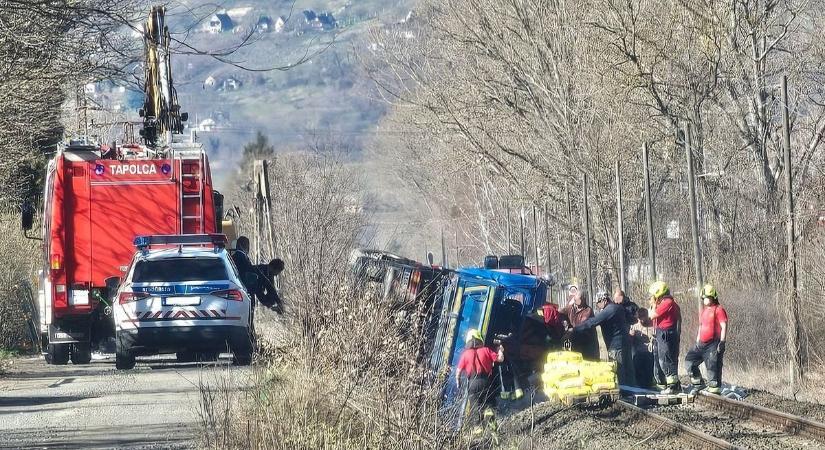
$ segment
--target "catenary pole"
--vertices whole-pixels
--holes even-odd
[[[693,132],[691,124],[689,122],[685,124],[684,135],[684,140],[688,173],[688,181],[691,231],[694,257],[694,269],[697,292],[698,310],[701,311],[702,307],[701,291],[704,279],[698,218],[698,208],[696,195],[694,155],[693,152]]]
[[[587,173],[583,173],[582,181],[583,185],[584,226],[586,257],[586,276],[588,291],[588,295],[592,297],[594,295],[593,288],[592,262],[591,245],[591,232],[589,208],[588,181]]]
[[[649,160],[649,152],[648,145],[645,141],[643,145],[643,162],[645,189],[645,204],[647,228],[648,248],[649,274],[651,281],[656,280],[658,276],[657,274],[655,246],[653,227],[650,173]]]
[[[782,108],[784,160],[787,216],[786,230],[788,265],[788,294],[789,298],[788,305],[788,349],[790,356],[790,384],[793,394],[798,391],[804,375],[800,347],[799,303],[797,270],[795,244],[795,227],[793,189],[793,174],[791,156],[789,106],[787,76],[783,75],[781,83],[783,110]]]
[[[617,230],[618,228],[618,248],[619,270],[619,289],[626,290],[626,266],[624,240],[623,211],[622,198],[622,188],[620,170],[620,162],[616,160],[615,167],[616,189]]]

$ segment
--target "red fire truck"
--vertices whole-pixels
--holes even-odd
[[[91,351],[114,334],[110,299],[134,252],[133,239],[138,235],[219,233],[224,199],[213,187],[208,159],[201,145],[183,132],[186,113],[181,113],[171,81],[168,47],[168,32],[163,22],[163,8],[154,8],[145,32],[146,58],[145,104],[141,112],[143,119],[143,144],[129,144],[113,147],[89,145],[83,140],[73,141],[58,151],[47,167],[42,220],[43,264],[39,280],[40,320],[41,340],[51,364],[90,363]],[[24,208],[23,229],[31,229],[33,208]]]

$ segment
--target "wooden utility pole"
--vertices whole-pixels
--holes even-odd
[[[533,206],[533,231],[534,249],[535,259],[534,263],[536,267],[536,275],[540,275],[539,245],[538,231],[538,227],[537,210],[535,204]]]
[[[623,213],[622,196],[622,188],[620,170],[620,162],[616,160],[615,167],[616,193],[617,225],[618,231],[618,249],[619,271],[619,289],[626,290],[626,267],[624,241]]]
[[[548,207],[546,202],[544,206],[543,217],[544,224],[546,243],[546,274],[551,274],[552,272],[551,243],[550,230],[549,228]]]
[[[800,347],[799,303],[798,294],[798,284],[795,245],[795,229],[792,169],[790,136],[789,105],[787,81],[787,76],[783,75],[781,83],[783,110],[782,108],[783,132],[784,163],[786,190],[787,219],[786,230],[788,266],[788,309],[788,350],[790,357],[790,385],[793,393],[797,392],[804,376]]]
[[[441,259],[442,267],[449,270],[449,264],[447,258],[447,252],[445,238],[443,224],[441,230]]]
[[[575,243],[573,223],[572,204],[568,182],[565,183],[565,188],[567,207],[567,216],[569,227],[569,244],[571,264],[572,269],[571,278],[578,276],[575,248]]]
[[[511,218],[509,202],[506,206],[506,216],[507,224],[506,228],[507,238],[507,253],[508,255],[512,254],[512,248],[511,225]]]
[[[694,158],[692,144],[692,127],[690,123],[686,123],[684,131],[684,142],[688,172],[689,199],[691,232],[693,245],[695,278],[697,290],[698,311],[701,311],[703,304],[701,296],[703,281],[703,269],[699,228],[698,219],[698,210],[696,194]]]
[[[586,255],[586,277],[588,290],[588,294],[591,298],[594,294],[593,289],[592,263],[591,244],[591,232],[589,208],[588,187],[588,178],[585,172],[582,177],[583,189],[584,224],[584,228]]]
[[[648,144],[645,142],[643,145],[643,154],[642,158],[643,162],[645,189],[645,202],[648,242],[648,251],[649,271],[650,281],[655,281],[657,277],[655,246],[653,225],[651,191]]]
[[[255,210],[253,218],[254,229],[253,234],[251,254],[254,261],[267,261],[274,257],[275,246],[273,229],[271,219],[271,205],[270,186],[268,174],[268,162],[265,160],[255,160],[253,164],[253,174],[255,190]]]
[[[525,238],[524,234],[525,228],[525,215],[523,205],[520,209],[520,255],[526,259],[525,248]]]

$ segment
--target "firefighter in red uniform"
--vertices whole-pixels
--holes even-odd
[[[702,294],[704,307],[700,315],[700,325],[695,346],[686,354],[685,361],[689,368],[692,383],[698,390],[705,386],[698,366],[704,362],[708,376],[707,385],[708,392],[719,394],[722,388],[721,379],[724,352],[728,329],[728,318],[725,309],[719,305],[718,294],[715,288],[708,283],[703,287]]]
[[[681,327],[681,314],[679,306],[671,295],[668,285],[661,281],[656,281],[649,287],[650,301],[649,317],[654,321],[655,327],[654,358],[654,377],[658,387],[662,390],[662,394],[672,394],[681,392],[681,386],[678,376],[678,363]]]
[[[462,386],[462,381],[464,381],[468,393],[467,397],[470,413],[470,424],[477,426],[481,420],[492,422],[495,416],[492,408],[494,399],[493,378],[493,369],[494,363],[504,361],[503,345],[499,347],[497,352],[484,345],[483,338],[480,332],[475,329],[469,329],[465,339],[465,348],[462,353],[456,368],[455,378],[457,386]]]

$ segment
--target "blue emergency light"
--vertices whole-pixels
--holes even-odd
[[[195,234],[173,235],[158,235],[136,236],[133,242],[135,247],[139,250],[143,251],[153,246],[198,245],[204,246],[207,245],[212,245],[217,248],[222,248],[226,246],[227,240],[226,235],[217,233],[211,234]]]

